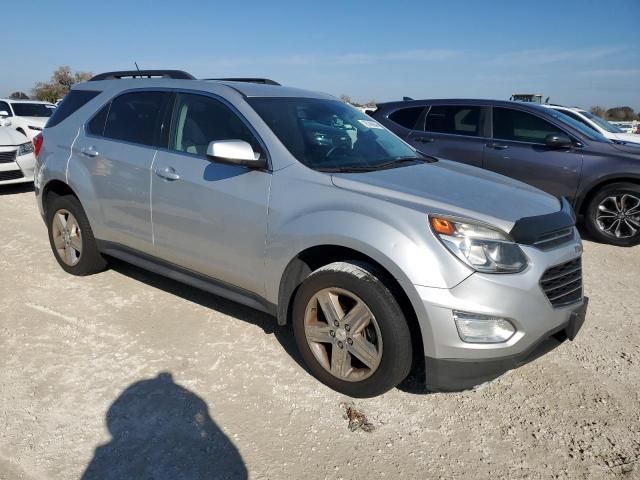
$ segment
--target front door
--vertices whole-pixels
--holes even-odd
[[[493,138],[484,146],[483,167],[493,171],[527,183],[558,197],[566,196],[572,202],[580,179],[583,157],[579,147],[558,149],[546,146],[544,142],[547,135],[552,134],[569,135],[561,129],[543,118],[521,110],[494,106],[492,118]]]
[[[196,94],[178,94],[173,113],[172,129],[169,141],[169,151],[159,150],[152,166],[153,237],[156,255],[176,265],[258,294],[264,294],[264,256],[269,192],[271,173],[267,171],[253,170],[244,167],[219,163],[206,156],[208,143],[215,140],[245,140],[263,157],[266,153],[250,129],[230,107],[213,97]]]

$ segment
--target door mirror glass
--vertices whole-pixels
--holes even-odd
[[[207,150],[207,156],[217,161],[224,163],[239,165],[251,168],[265,168],[266,162],[260,158],[260,154],[255,152],[248,142],[241,140],[217,140],[209,143]]]
[[[550,134],[545,137],[545,145],[552,148],[568,148],[573,146],[573,142],[568,136],[560,134]]]
[[[0,117],[9,117],[9,115],[8,111],[4,110],[3,110],[1,111],[0,112]]]

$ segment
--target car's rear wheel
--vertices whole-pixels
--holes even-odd
[[[381,394],[399,384],[410,372],[412,357],[412,347],[408,324],[402,311],[390,290],[382,281],[382,277],[369,265],[357,263],[336,262],[316,270],[303,283],[298,290],[294,301],[292,320],[297,345],[305,362],[313,375],[332,389],[353,397],[371,397]]]
[[[605,187],[593,197],[587,209],[586,224],[590,234],[597,240],[602,242],[620,246],[632,246],[640,243],[640,185],[629,183],[615,183]]]
[[[80,203],[77,198],[71,195],[66,195],[53,198],[52,204],[47,206],[47,222],[50,244],[55,257],[62,268],[68,273],[81,276],[96,273],[106,269],[107,263],[98,250],[89,222]]]

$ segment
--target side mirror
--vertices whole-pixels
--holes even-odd
[[[572,140],[568,136],[560,134],[550,134],[545,137],[545,146],[552,148],[572,148],[573,144]]]
[[[9,117],[9,113],[5,110],[1,110],[3,111],[0,111],[0,117]]]
[[[210,142],[207,149],[207,156],[220,162],[230,164],[243,166],[256,169],[266,168],[266,161],[260,158],[259,154],[254,151],[250,144],[245,141],[239,140],[221,140]]]

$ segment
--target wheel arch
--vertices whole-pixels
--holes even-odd
[[[577,201],[575,207],[576,214],[582,215],[586,214],[586,211],[590,202],[597,193],[604,188],[609,185],[617,183],[631,183],[640,186],[640,175],[628,174],[624,175],[617,175],[601,178],[597,180],[584,189],[585,193],[580,196]]]
[[[79,199],[79,198],[75,191],[66,183],[58,179],[53,179],[46,183],[42,190],[42,206],[46,216],[48,206],[53,200],[56,197],[67,195],[72,195]]]

